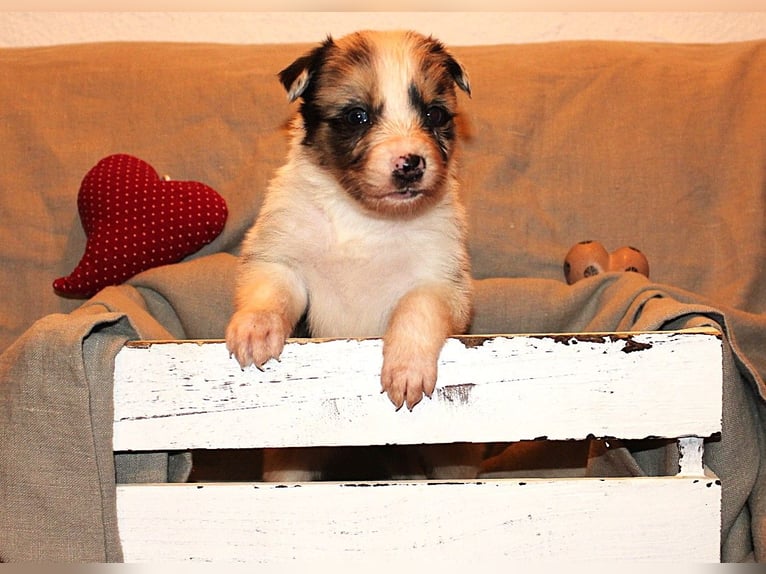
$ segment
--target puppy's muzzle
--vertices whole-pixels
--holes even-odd
[[[405,156],[401,156],[394,161],[394,166],[392,174],[394,181],[401,187],[406,187],[418,182],[422,179],[425,172],[426,164],[425,158],[419,155],[414,154],[410,154]]]

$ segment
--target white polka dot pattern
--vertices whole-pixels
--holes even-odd
[[[209,243],[222,232],[228,213],[226,202],[215,190],[204,184],[192,181],[163,180],[149,164],[130,155],[116,154],[103,159],[87,173],[81,184],[77,202],[80,218],[87,240],[83,256],[71,275],[56,279],[52,285],[59,294],[76,297],[89,297],[104,287],[119,284],[138,273],[150,268],[179,261]]]

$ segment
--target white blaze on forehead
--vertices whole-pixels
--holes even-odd
[[[411,39],[395,34],[381,34],[377,39],[375,50],[375,65],[377,73],[378,86],[383,104],[385,121],[407,127],[417,120],[417,113],[413,108],[410,99],[410,87],[419,68],[417,51]]]

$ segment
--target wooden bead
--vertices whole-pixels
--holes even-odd
[[[571,248],[565,257],[564,268],[564,273],[568,284],[572,284],[581,279],[599,274],[608,270],[609,262],[609,254],[601,243],[589,240],[578,243]]]
[[[649,265],[646,256],[636,248],[628,246],[622,246],[609,254],[600,242],[589,240],[578,243],[571,248],[565,257],[564,266],[564,272],[567,283],[571,285],[581,279],[607,272],[637,272],[649,278]]]
[[[648,261],[644,254],[639,250],[633,247],[627,246],[623,246],[612,252],[609,257],[609,267],[610,271],[636,272],[649,277],[649,266]]]

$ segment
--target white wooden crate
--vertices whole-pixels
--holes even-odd
[[[702,439],[721,431],[722,350],[720,334],[710,329],[674,332],[464,337],[449,339],[440,356],[438,390],[414,409],[396,411],[380,389],[381,340],[296,340],[288,342],[280,362],[270,362],[264,371],[239,368],[220,341],[132,342],[116,356],[114,448],[115,452],[191,449],[514,441],[546,438],[559,440],[610,437],[625,439],[677,438],[683,454],[678,476],[629,478],[496,479],[458,482],[426,481],[363,483],[117,485],[118,522],[126,561],[247,561],[284,566],[314,566],[318,563],[408,565],[420,562],[449,565],[537,559],[719,561],[720,482],[702,469]]]

